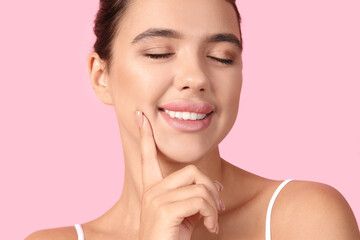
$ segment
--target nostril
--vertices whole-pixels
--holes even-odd
[[[189,89],[191,87],[187,86],[185,86],[181,89],[186,90],[184,89]],[[205,91],[205,89],[204,88],[200,88],[200,91]]]

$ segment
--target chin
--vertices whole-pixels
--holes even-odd
[[[210,153],[213,148],[216,144],[210,144],[210,142],[198,141],[194,139],[185,142],[179,141],[173,140],[175,141],[168,141],[164,142],[160,141],[157,141],[157,145],[159,153],[164,156],[167,160],[180,163],[194,163]]]
[[[203,157],[204,157],[204,154],[201,154],[201,152],[197,151],[196,152],[192,154],[187,151],[185,153],[180,151],[166,151],[164,152],[159,149],[161,153],[165,158],[164,159],[168,161],[186,164],[191,164],[195,163]]]

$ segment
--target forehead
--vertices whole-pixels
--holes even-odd
[[[224,0],[133,0],[128,7],[126,15],[120,25],[117,37],[124,41],[130,43],[135,36],[147,29],[152,28],[161,28],[174,29],[189,38],[193,38],[202,37],[206,35],[222,32],[232,33],[239,38],[240,36],[238,22],[234,8],[230,3]]]

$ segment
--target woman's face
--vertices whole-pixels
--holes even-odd
[[[159,150],[168,157],[178,162],[189,162],[197,160],[216,147],[228,133],[232,127],[236,119],[242,83],[242,66],[241,51],[236,41],[240,39],[240,35],[235,11],[229,2],[222,0],[134,0],[128,9],[125,17],[121,23],[119,32],[115,37],[112,51],[113,59],[107,77],[109,82],[112,99],[116,112],[121,133],[137,139],[139,135],[135,111],[140,109],[147,116],[152,126],[155,140]],[[170,103],[177,103],[172,106],[166,106],[167,110],[182,112],[188,111],[194,117],[202,117],[194,112],[212,113],[203,120],[177,120],[170,117],[161,107]],[[139,35],[149,30],[153,30],[151,34]],[[179,113],[177,117],[187,117]],[[193,105],[199,103],[203,105]]]

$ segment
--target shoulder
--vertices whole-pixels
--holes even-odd
[[[272,234],[275,240],[278,239],[325,239],[329,240],[336,239],[360,240],[360,236],[355,217],[348,203],[341,193],[334,188],[328,185],[320,183],[305,181],[293,181],[287,184],[279,195],[275,202],[273,210],[271,224]]]
[[[70,240],[77,239],[77,234],[76,230],[74,226],[70,226],[68,227],[64,227],[49,229],[45,229],[34,232],[25,238],[25,240],[46,240],[50,239],[55,240]]]

